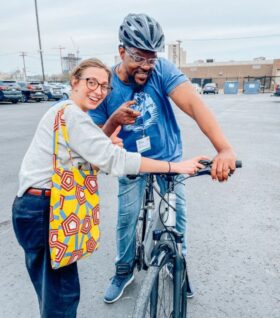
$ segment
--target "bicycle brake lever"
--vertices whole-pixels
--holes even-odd
[[[211,166],[212,162],[212,160],[200,160],[199,163],[205,166],[206,167],[207,167]]]

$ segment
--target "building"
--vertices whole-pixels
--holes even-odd
[[[182,66],[186,66],[186,53],[180,46],[180,42],[179,42],[175,44],[169,44],[168,47],[168,60],[175,64],[177,67],[181,68]],[[179,53],[180,51],[180,55]]]
[[[239,61],[219,62],[215,62],[212,58],[205,61],[197,61],[181,67],[181,70],[194,82],[198,83],[202,86],[208,82],[214,82],[218,84],[219,89],[222,89],[225,81],[239,81],[239,90],[243,89],[244,82],[256,80],[260,80],[262,91],[273,91],[275,84],[280,84],[280,59],[268,60],[262,57],[249,61]]]
[[[71,53],[69,53],[66,57],[62,57],[62,67],[63,73],[67,73],[71,72],[73,68],[77,66],[81,60],[81,58],[75,56],[75,54]]]

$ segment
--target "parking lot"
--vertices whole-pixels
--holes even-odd
[[[187,182],[186,189],[188,200],[188,254],[189,274],[196,293],[194,298],[189,301],[188,311],[191,318],[280,318],[280,257],[279,253],[280,239],[280,160],[280,98],[269,94],[258,95],[207,95],[203,97],[217,117],[223,129],[243,163],[243,168],[236,172],[227,183],[221,184],[213,181],[207,176],[192,179]],[[53,102],[0,104],[0,180],[1,184],[0,199],[0,248],[1,252],[0,265],[0,318],[38,318],[39,314],[36,296],[24,266],[24,255],[17,243],[11,226],[11,205],[17,190],[17,176],[22,158],[31,140],[40,118]],[[141,282],[143,273],[137,273],[135,282],[127,288],[123,297],[115,304],[106,306],[103,302],[103,293],[114,270],[116,210],[117,204],[117,179],[109,176],[100,175],[99,181],[101,201],[101,247],[92,257],[80,262],[79,267],[81,286],[81,300],[77,318],[113,318],[130,317]],[[215,156],[215,151],[209,142],[192,121],[177,109],[176,114],[181,127],[185,158],[201,154]]]

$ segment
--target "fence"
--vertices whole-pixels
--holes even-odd
[[[193,78],[189,79],[194,83],[195,83],[199,84],[202,88],[206,83],[210,83],[213,82],[217,84],[219,89],[223,89],[224,87],[224,83],[227,82],[238,82],[238,91],[240,92],[244,92],[245,83],[258,81],[260,84],[260,88],[259,93],[271,93],[275,91],[275,88],[276,84],[280,84],[280,76],[268,76],[256,77],[249,76],[245,77],[229,77],[207,78]]]

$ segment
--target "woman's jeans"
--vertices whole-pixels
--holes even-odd
[[[20,197],[16,197],[13,206],[13,224],[15,233],[18,241],[24,250],[26,266],[30,277],[37,294],[39,303],[41,317],[46,318],[75,318],[80,296],[80,287],[76,262],[70,265],[59,269],[54,270],[51,268],[49,247],[48,244],[49,214],[50,198],[45,196],[35,196],[27,193]]]
[[[132,272],[135,258],[136,240],[136,227],[138,218],[142,203],[146,182],[146,175],[142,175],[133,180],[123,177],[119,178],[118,211],[117,236],[117,246],[116,273],[119,275],[125,275]],[[180,232],[184,234],[183,250],[183,254],[186,255],[186,201],[185,192],[184,175],[177,175],[175,189],[176,197],[176,229]],[[162,194],[166,193],[167,188],[167,181],[157,175],[157,182],[160,188]]]

